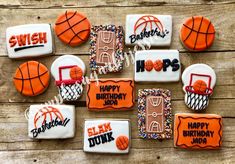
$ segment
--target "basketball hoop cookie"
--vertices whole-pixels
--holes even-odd
[[[9,58],[15,58],[34,57],[47,55],[53,53],[53,42],[51,28],[50,24],[27,24],[25,25],[21,25],[12,27],[8,27],[6,30],[6,42],[7,50]]]
[[[127,153],[129,152],[130,144],[130,124],[129,120],[101,119],[97,120],[95,119],[93,120],[87,120],[85,121],[84,134],[84,145],[83,149],[85,152],[98,153],[117,153],[122,154]]]
[[[36,61],[29,61],[20,65],[17,69],[13,78],[13,81],[17,91],[26,96],[36,96],[44,92],[47,88],[49,84],[50,78],[50,74],[46,66]]]
[[[171,100],[171,93],[169,90],[157,89],[140,89],[138,92],[138,123],[139,135],[141,138],[148,139],[170,139],[172,136],[172,131]]]
[[[71,46],[77,46],[85,42],[86,42],[90,35],[90,23],[87,17],[76,11],[66,11],[65,13],[59,16],[55,24],[54,30],[58,38],[64,43]]]
[[[136,45],[138,44],[156,46],[170,46],[171,42],[172,32],[172,16],[168,15],[152,15],[148,14],[142,15],[137,14],[135,15],[127,15],[126,18],[126,28],[125,43],[128,45]]]
[[[70,138],[74,137],[75,131],[75,107],[71,105],[31,105],[29,109],[28,130],[28,135],[30,138],[39,139],[57,139]]]
[[[83,86],[82,82],[84,78],[86,70],[84,62],[78,57],[73,55],[63,55],[55,60],[52,64],[51,68],[51,72],[55,80],[61,96],[64,101],[77,101],[80,97],[82,94],[83,90]]]
[[[185,48],[186,48],[192,51],[202,51],[210,47],[213,43],[215,36],[215,30],[213,25],[210,20],[204,17],[200,16],[194,16],[192,17],[187,19],[184,23],[181,29],[180,36],[181,41]]]
[[[217,149],[221,147],[222,143],[222,117],[218,115],[214,114],[195,114],[181,113],[177,113],[176,115],[175,113],[174,130],[174,146],[186,149]]]
[[[172,82],[179,81],[181,72],[179,53],[177,50],[144,50],[140,51],[136,51],[135,56],[135,81],[138,82]]]
[[[123,47],[124,41],[124,32],[122,26],[109,25],[105,26],[99,25],[101,26],[93,26],[91,30],[90,43],[90,67],[92,71],[96,71],[99,74],[105,74],[109,72],[118,72],[122,70],[123,68],[123,53],[124,45]]]
[[[205,64],[193,64],[185,69],[182,75],[183,89],[186,94],[185,95],[185,102],[188,107],[196,111],[200,111],[205,109],[209,104],[209,98],[212,94],[213,93],[213,89],[216,83],[216,75],[213,69],[209,66]]]

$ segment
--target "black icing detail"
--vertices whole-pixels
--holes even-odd
[[[163,59],[163,71],[166,72],[168,67],[171,65],[171,60],[169,59]]]
[[[38,47],[44,47],[44,45],[35,45],[31,46],[28,46],[15,48],[14,50],[15,52],[20,51],[26,49]]]
[[[145,61],[143,60],[140,60],[136,61],[136,72],[144,72],[145,66],[144,65]]]
[[[171,63],[173,73],[174,72],[176,71],[179,70],[180,66],[179,61],[178,59],[173,59]]]

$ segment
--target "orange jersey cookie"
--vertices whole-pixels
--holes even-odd
[[[49,84],[50,76],[48,69],[42,64],[36,61],[29,61],[20,65],[17,69],[14,76],[14,84],[17,90],[18,91],[24,95],[27,96],[35,96],[40,94],[44,92],[47,88]]]
[[[204,17],[200,16],[195,16],[186,20],[183,25],[181,29],[180,36],[181,41],[185,47],[186,48],[190,50],[197,51],[201,51],[206,49],[210,47],[213,43],[215,36],[215,30],[213,25],[211,22],[211,21]]]
[[[63,42],[71,46],[77,46],[84,42],[89,38],[90,34],[90,24],[89,20],[85,16],[81,14],[76,11],[66,11],[65,14],[60,15],[62,16],[59,16],[55,24],[55,32],[58,38]]]

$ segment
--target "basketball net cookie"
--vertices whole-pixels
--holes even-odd
[[[46,66],[36,61],[29,61],[20,65],[17,69],[14,76],[13,81],[17,91],[26,96],[36,96],[44,92],[47,88],[49,84],[50,78],[50,74]]]
[[[56,84],[59,90],[59,92],[61,96],[64,101],[77,101],[80,97],[82,95],[83,89],[82,81],[84,77],[86,71],[84,62],[78,57],[71,55],[63,55],[55,60],[52,64],[51,68],[51,72],[56,81]]]
[[[182,75],[183,89],[186,94],[185,95],[185,102],[188,107],[196,111],[200,111],[205,109],[209,104],[209,97],[212,95],[214,86],[215,86],[216,80],[216,75],[213,69],[209,66],[205,64],[195,64],[190,66],[185,69]]]
[[[193,51],[202,51],[210,47],[213,43],[215,36],[215,30],[213,25],[210,20],[204,17],[200,16],[194,16],[192,17],[187,19],[184,23],[181,29],[180,37],[181,41],[185,48],[186,48]]]
[[[29,109],[28,118],[28,134],[30,138],[39,139],[45,139],[64,138],[70,138],[74,136],[75,130],[75,107],[71,105],[31,105]]]
[[[85,42],[89,38],[90,34],[90,24],[89,20],[85,16],[80,13],[76,11],[66,11],[65,13],[59,16],[55,24],[55,32],[58,38],[63,42],[71,46],[77,46]]]

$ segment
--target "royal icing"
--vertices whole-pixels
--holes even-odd
[[[126,28],[125,43],[128,45],[133,45],[140,44],[156,46],[170,46],[171,42],[172,32],[172,16],[168,15],[152,15],[148,14],[142,15],[137,14],[135,15],[127,15],[126,18]]]
[[[50,24],[25,24],[27,25],[22,25],[10,27],[9,26],[6,30],[6,44],[9,58],[16,58],[33,57],[51,54],[53,53],[53,45],[51,28]]]
[[[205,64],[193,64],[185,69],[182,75],[183,89],[185,93],[185,104],[190,108],[197,111],[204,110],[209,104],[209,98],[212,94],[213,93],[213,89],[216,83],[216,75],[213,69],[209,66]]]
[[[57,139],[70,138],[74,137],[75,131],[75,107],[71,105],[31,105],[29,109],[28,122],[28,135],[30,138],[39,139]]]
[[[177,113],[179,114],[175,114],[174,135],[174,146],[176,147],[192,149],[216,149],[220,147],[221,147],[222,141],[222,117],[218,115],[212,114],[195,114]]]
[[[85,121],[84,134],[84,145],[83,149],[85,152],[106,153],[127,153],[129,152],[130,142],[130,125],[129,120],[116,120],[103,119],[99,120],[87,120]]]
[[[85,42],[89,38],[90,34],[90,23],[87,17],[76,11],[66,11],[64,14],[60,15],[56,21],[55,26],[55,32],[58,38],[64,43],[71,46],[77,46]]]
[[[172,129],[171,108],[171,93],[169,90],[157,89],[140,89],[138,92],[138,123],[139,135],[141,138],[150,139],[167,139],[171,138],[172,134]]]
[[[190,18],[189,18],[184,22],[180,32],[180,38],[182,43],[185,47],[186,48],[193,51],[202,51],[210,47],[213,43],[215,36],[215,30],[213,25],[210,20],[204,17],[200,16],[194,16]]]
[[[52,64],[51,67],[51,72],[56,82],[56,84],[59,90],[59,92],[64,101],[77,101],[80,97],[83,91],[82,81],[83,81],[86,70],[85,64],[84,63],[79,57],[72,55],[63,55],[55,60]]]
[[[87,86],[87,106],[89,110],[94,110],[99,111],[108,110],[108,111],[112,110],[116,111],[123,110],[127,110],[134,106],[134,81],[131,79],[120,79],[116,78],[118,79],[107,79],[91,80],[89,84]]]
[[[47,88],[49,84],[50,80],[50,74],[46,66],[43,65],[43,64],[36,61],[29,61],[22,64],[17,68],[14,76],[13,79],[14,84],[17,90],[17,91],[26,96],[35,96],[40,94],[44,92]]]
[[[91,30],[90,43],[90,67],[92,71],[95,71],[100,74],[104,74],[110,72],[117,72],[123,69],[123,52],[124,32],[122,26],[109,25],[105,26],[101,25],[99,26],[93,26]]]
[[[181,72],[181,68],[180,64],[179,53],[177,50],[144,50],[142,51],[137,51],[135,55],[135,81],[140,82],[145,82],[149,81],[154,82],[170,82],[179,81]]]

